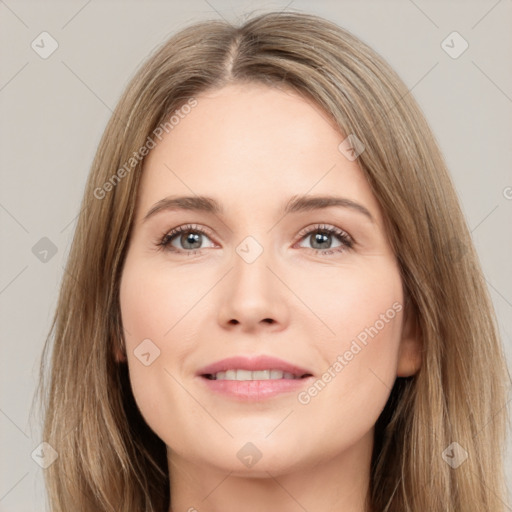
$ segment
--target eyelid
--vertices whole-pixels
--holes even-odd
[[[170,241],[166,243],[165,241],[168,239],[174,238],[181,233],[185,233],[189,231],[197,232],[207,236],[209,238],[214,240],[211,241],[216,244],[218,243],[214,241],[215,237],[210,229],[205,226],[193,224],[184,224],[171,229],[166,231],[156,242],[157,245],[166,250],[170,245]],[[200,251],[203,249],[197,249],[185,251],[181,249],[172,248],[174,249],[167,249],[171,252],[182,253],[192,253],[195,251]]]
[[[343,229],[336,226],[330,224],[320,223],[315,223],[317,224],[310,225],[304,228],[298,233],[297,238],[299,240],[303,238],[303,237],[316,231],[324,231],[341,236],[346,237],[351,243],[355,243],[355,241],[349,233]]]

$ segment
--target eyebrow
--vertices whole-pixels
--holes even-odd
[[[337,207],[347,208],[364,215],[372,222],[376,222],[368,209],[362,205],[347,198],[329,195],[305,195],[299,196],[295,195],[285,204],[282,211],[284,216],[290,213],[302,212]],[[162,211],[169,211],[184,210],[199,211],[216,215],[223,215],[224,211],[219,202],[209,196],[170,196],[163,199],[154,204],[144,217],[142,222],[146,222],[150,218]]]

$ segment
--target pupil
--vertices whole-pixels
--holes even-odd
[[[316,244],[326,243],[331,235],[328,233],[317,233],[314,237],[313,249],[314,248],[318,248],[323,249],[331,247],[331,243],[328,244],[327,247],[315,247]]]
[[[182,236],[182,241],[183,245],[185,248],[194,249],[200,247],[201,244],[199,239],[201,235],[199,234],[195,234],[191,232],[189,232],[183,235]],[[188,247],[187,244],[192,244],[196,243],[199,245],[196,247]]]

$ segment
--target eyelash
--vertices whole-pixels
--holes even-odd
[[[304,229],[298,235],[298,241],[299,241],[311,234],[316,232],[320,232],[324,234],[337,236],[342,245],[333,249],[323,249],[305,248],[323,255],[343,252],[348,249],[352,249],[354,245],[354,239],[344,231],[333,226],[322,224],[318,224]],[[186,250],[177,249],[169,244],[180,234],[189,232],[198,233],[211,238],[209,231],[196,225],[189,224],[180,226],[166,233],[156,241],[156,245],[159,250],[165,250],[179,254],[186,254],[190,256],[194,255],[201,254],[202,249]]]

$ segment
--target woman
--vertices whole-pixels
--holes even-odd
[[[487,289],[443,159],[420,109],[400,79],[376,53],[350,33],[319,17],[298,13],[271,13],[252,18],[238,28],[219,21],[196,24],[171,37],[141,68],[124,93],[101,140],[86,189],[52,330],[54,339],[44,438],[60,455],[46,473],[52,511],[302,510],[479,512],[504,510],[505,493],[501,455],[505,433],[506,369]]]

